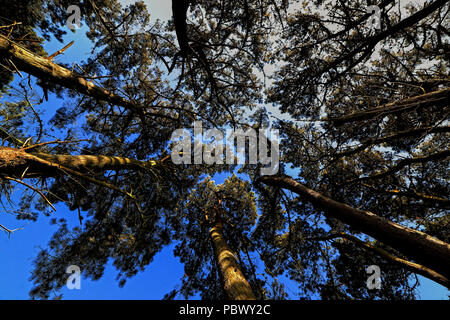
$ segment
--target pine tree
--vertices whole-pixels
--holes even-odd
[[[176,244],[174,253],[185,266],[185,276],[167,299],[180,295],[187,298],[197,293],[206,299],[282,299],[289,298],[283,277],[297,282],[301,298],[318,296],[324,299],[416,299],[414,277],[417,273],[450,288],[449,188],[447,182],[449,76],[447,0],[436,0],[417,7],[410,4],[399,12],[393,0],[382,0],[379,30],[369,23],[373,17],[363,1],[321,1],[303,2],[246,0],[242,1],[172,1],[173,18],[167,24],[150,22],[149,12],[142,1],[123,8],[117,0],[83,1],[82,21],[94,46],[90,58],[78,67],[59,64],[43,50],[40,34],[48,41],[53,36],[62,41],[70,0],[0,3],[9,16],[0,18],[0,57],[2,80],[0,175],[3,196],[7,199],[13,187],[27,187],[20,204],[19,219],[36,219],[60,202],[77,212],[81,226],[71,229],[64,219],[52,221],[61,227],[35,259],[33,298],[47,298],[64,284],[66,261],[80,265],[85,277],[100,278],[109,257],[119,271],[119,285],[151,263],[156,253],[169,244]],[[176,129],[192,127],[194,121],[202,121],[204,128],[258,128],[270,126],[281,130],[280,169],[275,176],[260,176],[259,165],[175,165],[170,161],[171,135]],[[382,290],[372,291],[365,286],[367,265],[379,265],[384,273]],[[48,122],[40,118],[48,94],[55,94],[66,101]],[[230,176],[219,186],[210,178],[220,173]],[[51,129],[64,131],[64,137],[52,137]],[[274,108],[280,108],[281,117],[270,115]],[[23,76],[23,80],[11,82],[13,75]],[[13,231],[0,224],[9,234]]]

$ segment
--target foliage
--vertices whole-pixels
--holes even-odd
[[[99,280],[109,259],[118,270],[119,285],[146,268],[161,249],[170,244],[175,245],[174,254],[185,265],[185,275],[166,299],[199,295],[205,299],[225,299],[208,233],[218,209],[224,217],[224,233],[258,299],[416,299],[417,278],[411,272],[344,239],[320,240],[335,233],[347,233],[405,259],[402,253],[327,215],[320,208],[279,188],[258,183],[259,166],[193,165],[170,164],[171,133],[177,128],[190,128],[195,120],[202,120],[204,128],[257,128],[271,126],[281,131],[281,175],[290,175],[309,187],[329,197],[449,242],[448,132],[449,46],[449,3],[436,0],[423,7],[409,4],[404,8],[394,1],[382,0],[382,30],[368,27],[367,1],[322,1],[249,0],[185,1],[188,11],[180,1],[173,0],[173,20],[151,23],[149,10],[142,1],[123,7],[117,0],[83,1],[83,22],[93,46],[90,58],[73,71],[75,75],[90,80],[97,85],[132,102],[137,108],[128,108],[54,84],[51,79],[38,79],[66,102],[40,129],[31,105],[43,107],[43,101],[27,101],[35,89],[21,83],[22,98],[12,102],[3,96],[0,133],[4,146],[19,147],[37,145],[34,151],[58,154],[83,154],[126,157],[138,160],[165,159],[155,170],[86,170],[82,173],[115,186],[115,190],[68,174],[32,177],[51,203],[63,203],[79,217],[80,225],[72,229],[62,217],[52,221],[60,227],[34,261],[32,298],[48,298],[65,284],[65,267],[73,263],[81,267],[84,276]],[[41,38],[62,40],[68,0],[2,2],[1,26],[19,21],[23,24],[0,29],[0,34],[17,42],[26,35],[30,40],[19,43],[37,55],[45,56]],[[24,194],[20,209],[31,213],[17,218],[34,219],[50,208],[44,199]],[[366,266],[376,264],[383,270],[383,288],[376,291],[366,289]],[[77,142],[38,145],[51,139],[51,127],[65,132],[64,140]],[[11,93],[15,85],[11,70],[1,69],[4,92]],[[216,184],[212,177],[228,175],[223,184]],[[12,181],[2,180],[4,196]]]

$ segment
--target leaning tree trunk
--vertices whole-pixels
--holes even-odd
[[[450,244],[440,240],[425,233],[399,225],[368,211],[353,208],[350,206],[333,200],[313,190],[308,188],[289,177],[262,176],[259,181],[272,186],[278,186],[293,191],[323,210],[325,215],[335,218],[391,247],[414,260],[431,269],[445,276],[447,279],[450,278]]]
[[[26,49],[4,36],[0,35],[0,56],[11,60],[19,71],[23,71],[40,79],[45,79],[51,82],[87,95],[136,112],[157,112],[136,103],[126,99],[104,88],[97,86],[90,81],[66,68],[60,66],[54,63],[49,59],[40,56]]]
[[[249,284],[242,272],[235,256],[229,248],[223,235],[223,223],[219,216],[210,232],[210,236],[214,250],[216,262],[220,270],[223,287],[227,295],[230,300],[255,300],[255,297]]]
[[[45,177],[52,176],[59,172],[60,174],[64,169],[77,170],[82,170],[89,169],[95,171],[131,169],[145,169],[157,165],[157,160],[141,161],[124,157],[95,155],[57,155],[42,153],[29,153],[22,149],[18,149],[0,146],[0,174],[25,177]]]
[[[28,153],[23,149],[17,149],[5,147],[0,147],[0,178],[22,183],[21,180],[25,178],[42,178],[53,177],[59,175],[73,175],[100,186],[114,190],[134,199],[133,195],[105,181],[97,179],[91,173],[100,173],[106,170],[122,170],[126,169],[141,170],[147,170],[151,167],[156,166],[165,160],[156,160],[142,161],[121,157],[116,157],[97,155],[56,155],[40,153]]]

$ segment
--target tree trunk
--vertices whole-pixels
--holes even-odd
[[[450,289],[450,280],[437,272],[419,264],[403,259],[393,255],[387,251],[371,244],[365,242],[354,236],[348,234],[342,233],[338,233],[336,234],[332,234],[328,236],[317,238],[309,239],[312,240],[320,240],[318,241],[330,240],[338,238],[343,238],[351,241],[359,247],[372,252],[383,258],[388,261],[390,261],[414,273],[421,275],[446,287]]]
[[[431,105],[437,105],[446,106],[450,97],[450,88],[444,88],[436,91],[392,102],[385,105],[364,111],[357,112],[337,118],[332,118],[331,121],[334,125],[338,127],[351,122],[367,120],[393,113],[404,112],[415,108],[420,105],[424,106]]]
[[[189,52],[189,42],[187,32],[187,13],[189,6],[189,1],[185,0],[172,0],[172,14],[174,22],[177,39],[179,44],[180,50],[182,56],[186,56]]]
[[[54,83],[100,100],[106,101],[110,103],[136,112],[147,113],[158,115],[157,111],[143,106],[128,100],[101,87],[96,85],[92,82],[87,80],[81,76],[43,57],[36,55],[5,37],[0,34],[0,56],[10,59],[18,69],[38,78],[48,80]]]
[[[58,166],[74,170],[79,170],[90,169],[94,171],[129,169],[144,169],[147,167],[156,165],[158,163],[154,160],[146,161],[142,161],[121,157],[116,157],[97,155],[56,155],[41,153],[28,153],[23,150],[5,147],[0,147],[0,173],[4,175],[18,176],[22,177],[23,173],[26,171],[25,177],[41,177],[52,176],[58,172]]]
[[[428,126],[430,127],[422,127],[401,131],[385,136],[378,137],[365,140],[361,141],[360,146],[354,148],[350,148],[332,156],[335,159],[346,156],[347,157],[354,154],[364,150],[368,147],[378,145],[382,143],[394,141],[401,138],[419,136],[424,134],[439,133],[445,133],[450,132],[450,126],[440,126],[434,127]]]
[[[450,278],[450,244],[440,240],[425,233],[396,224],[371,212],[353,208],[346,204],[335,201],[319,193],[306,187],[289,177],[262,176],[259,180],[268,185],[281,187],[293,191],[323,210],[326,215],[335,218],[391,247],[421,264],[445,276],[447,279]]]
[[[222,276],[221,278],[223,282],[223,287],[227,295],[230,300],[255,300],[255,297],[249,284],[242,272],[235,256],[229,248],[223,236],[223,224],[220,218],[216,220],[213,228],[210,231],[210,237],[213,245],[216,261]]]

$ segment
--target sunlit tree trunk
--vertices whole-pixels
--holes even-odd
[[[137,169],[144,169],[157,164],[156,160],[144,161],[140,161],[123,157],[119,157],[98,155],[56,155],[41,153],[28,153],[23,150],[4,147],[0,147],[0,173],[13,175],[22,174],[26,170],[24,178],[30,175],[37,176],[51,176],[59,166],[75,170],[90,169],[95,171],[110,170],[117,170],[130,168]]]
[[[223,224],[221,219],[219,216],[210,232],[210,236],[214,250],[216,262],[221,273],[221,279],[223,283],[223,287],[227,295],[230,300],[255,300],[255,297],[249,284],[242,272],[235,256],[229,248],[223,235]]]
[[[445,276],[447,279],[450,278],[450,244],[440,240],[425,233],[394,223],[371,212],[353,208],[346,204],[335,201],[313,190],[308,188],[289,177],[262,176],[260,181],[268,185],[281,187],[297,193],[305,200],[324,210],[324,214],[337,219],[387,245],[427,267]]]
[[[116,94],[96,85],[92,82],[66,68],[62,67],[48,59],[35,54],[12,41],[4,36],[0,35],[0,57],[4,57],[10,59],[19,70],[26,72],[40,79],[45,79],[54,83],[100,100],[106,101],[133,111],[142,112],[147,112],[145,108]]]

